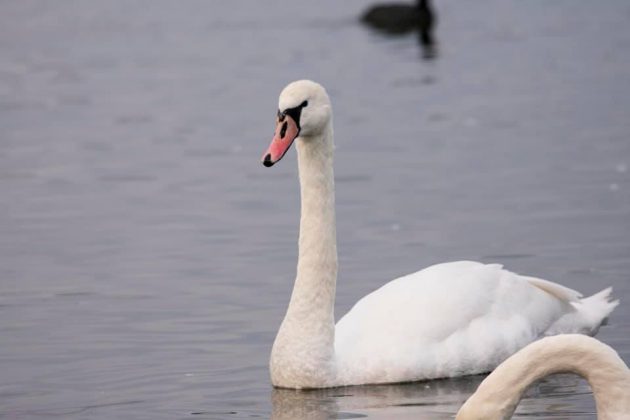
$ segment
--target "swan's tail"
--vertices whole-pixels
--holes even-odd
[[[612,286],[605,289],[589,297],[581,299],[569,303],[574,307],[575,311],[566,314],[556,321],[545,333],[545,335],[553,335],[563,333],[579,333],[594,336],[602,325],[606,322],[609,315],[619,303],[619,300],[611,300]]]
[[[606,322],[610,314],[620,302],[619,300],[612,300],[611,294],[612,292],[612,287],[609,287],[589,297],[580,300],[578,310],[582,311],[585,318],[592,323],[592,333],[589,335],[595,335],[600,326]]]

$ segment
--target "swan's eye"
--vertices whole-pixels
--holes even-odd
[[[300,106],[303,108],[307,106],[308,106],[308,102],[306,99]]]

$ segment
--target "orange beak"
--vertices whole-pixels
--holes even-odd
[[[264,166],[269,167],[273,166],[277,162],[285,155],[293,142],[298,136],[300,132],[300,128],[298,124],[290,115],[284,113],[278,115],[276,127],[274,136],[269,147],[261,159]]]

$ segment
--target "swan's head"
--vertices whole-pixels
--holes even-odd
[[[279,98],[279,106],[277,114],[275,134],[268,149],[263,156],[262,161],[265,166],[270,167],[282,158],[297,137],[309,141],[317,137],[329,123],[331,116],[331,107],[329,98],[324,88],[319,84],[309,80],[301,80],[290,83],[282,91]]]

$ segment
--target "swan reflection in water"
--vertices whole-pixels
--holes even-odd
[[[400,384],[355,386],[310,390],[298,390],[275,388],[271,392],[272,410],[271,420],[289,420],[302,419],[315,420],[373,418],[388,418],[423,420],[453,419],[462,405],[475,391],[486,375],[476,375],[457,378]],[[594,401],[585,406],[584,401],[575,400],[573,404],[559,403],[558,397],[568,395],[587,395],[591,392],[586,381],[573,374],[557,374],[544,379],[528,389],[516,413],[527,417],[547,415],[570,417],[580,413],[592,413],[594,409]]]
[[[418,31],[418,39],[425,59],[431,59],[437,57],[437,46],[435,41],[434,30],[437,22],[435,11],[429,0],[417,0],[415,5],[411,4],[403,4],[397,3],[377,5],[371,7],[362,14],[361,20],[364,24],[383,33],[391,35],[403,35],[414,31]]]
[[[309,390],[297,390],[276,388],[272,389],[272,420],[316,419],[316,420],[365,418],[367,413],[372,414],[386,408],[386,414],[403,419],[405,414],[413,414],[414,419],[423,419],[452,418],[464,401],[472,394],[483,379],[484,375],[468,376],[468,377],[390,385],[377,385],[355,386]]]

